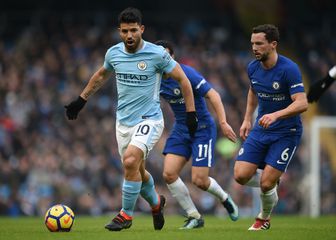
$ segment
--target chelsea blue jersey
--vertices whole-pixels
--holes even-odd
[[[278,59],[276,65],[270,69],[264,69],[259,61],[255,60],[248,65],[248,75],[250,79],[251,88],[258,99],[258,114],[254,128],[257,131],[263,131],[277,133],[287,133],[291,132],[301,134],[302,132],[302,125],[300,116],[298,115],[278,120],[270,125],[267,129],[262,128],[258,123],[259,120],[263,115],[271,113],[287,108],[292,102],[291,95],[301,92],[304,92],[304,87],[301,74],[297,64],[282,55],[278,55]]]
[[[107,70],[115,72],[117,87],[118,99],[117,114],[117,120],[122,124],[128,126],[133,126],[141,122],[145,119],[159,120],[163,118],[160,106],[160,98],[159,94],[161,78],[163,73],[168,73],[172,71],[176,65],[176,63],[162,46],[159,46],[146,41],[143,42],[143,47],[134,53],[128,53],[125,49],[124,43],[122,42],[111,47],[107,52],[105,56],[104,67]]]
[[[195,107],[197,115],[199,122],[199,127],[203,123],[208,124],[213,121],[213,120],[207,108],[206,103],[204,97],[211,88],[211,86],[204,78],[201,74],[191,67],[183,64],[180,64],[187,77],[190,81],[193,91],[195,103]],[[174,113],[176,120],[176,124],[184,126],[186,121],[186,111],[185,102],[179,85],[177,81],[170,78],[161,80],[161,85],[160,94],[170,105]]]

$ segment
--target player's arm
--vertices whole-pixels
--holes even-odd
[[[69,120],[73,120],[76,119],[79,112],[84,106],[86,103],[88,98],[100,88],[106,81],[111,75],[111,72],[107,70],[103,67],[101,67],[98,71],[93,74],[88,83],[78,98],[69,104],[65,106],[66,110],[66,114]]]
[[[240,137],[245,141],[252,127],[252,121],[253,115],[256,109],[258,104],[258,100],[257,97],[253,91],[253,90],[250,86],[249,92],[248,90],[247,103],[246,110],[243,122],[240,129]]]
[[[184,98],[187,112],[195,112],[194,98],[193,94],[192,87],[189,80],[182,69],[180,65],[177,63],[173,70],[169,73],[167,75],[177,81],[178,81],[179,84],[182,91],[182,94]]]
[[[275,113],[266,114],[259,119],[259,125],[260,125],[265,128],[268,128],[271,124],[277,120],[294,116],[306,111],[308,108],[308,103],[306,95],[304,92],[299,92],[292,95],[291,96],[292,101],[293,101],[287,108],[274,112]]]
[[[83,99],[87,101],[88,98],[94,93],[102,86],[103,86],[106,81],[111,75],[111,71],[106,70],[104,67],[101,67],[98,71],[94,73],[92,77],[90,79],[87,85],[84,89],[80,95]]]
[[[178,62],[176,64],[172,71],[171,72],[166,74],[167,76],[172,78],[178,82],[180,86],[185,102],[187,117],[186,123],[188,127],[190,135],[194,136],[196,129],[197,131],[198,120],[196,114],[195,106],[194,102],[194,98],[193,94],[192,87],[189,80],[182,69]]]
[[[221,98],[217,91],[212,88],[206,93],[205,97],[210,103],[216,113],[218,120],[219,124],[224,135],[233,142],[237,141],[236,140],[236,135],[233,130],[231,126],[227,123],[225,111],[224,106],[222,103]]]
[[[308,102],[311,103],[315,101],[318,101],[321,96],[331,85],[336,79],[336,66],[332,67],[334,68],[331,68],[327,75],[319,81],[315,82],[310,86],[307,97],[308,98]]]

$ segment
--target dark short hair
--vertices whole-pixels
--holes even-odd
[[[159,40],[154,43],[157,45],[163,46],[163,47],[168,49],[170,53],[170,55],[173,55],[174,53],[174,48],[172,43],[166,40]]]
[[[265,37],[268,42],[277,41],[278,43],[280,38],[279,36],[279,32],[277,27],[271,24],[262,24],[264,25],[259,25],[255,27],[252,29],[252,33],[265,33]]]
[[[119,25],[122,23],[138,23],[140,26],[142,23],[142,14],[140,10],[136,8],[130,7],[129,7],[125,9],[119,14],[118,21]]]

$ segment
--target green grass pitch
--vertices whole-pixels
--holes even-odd
[[[45,240],[49,239],[94,240],[106,239],[117,240],[163,240],[167,239],[178,240],[195,240],[199,239],[212,240],[218,239],[227,240],[231,240],[248,239],[246,240],[279,239],[284,240],[289,239],[302,240],[317,239],[319,240],[336,239],[336,216],[329,216],[312,219],[305,217],[289,216],[273,216],[271,223],[271,230],[256,232],[247,231],[247,229],[252,223],[254,219],[241,219],[234,223],[228,219],[217,218],[213,216],[205,216],[205,227],[201,229],[185,230],[177,229],[183,224],[184,218],[179,216],[167,216],[165,227],[160,231],[154,231],[153,229],[151,216],[140,215],[135,217],[133,221],[133,225],[130,229],[119,232],[110,232],[104,229],[104,225],[109,221],[110,216],[98,217],[78,216],[77,215],[71,232],[65,233],[50,233],[45,226],[43,217],[28,217],[14,218],[0,217],[0,240],[13,240],[17,239],[22,240]]]

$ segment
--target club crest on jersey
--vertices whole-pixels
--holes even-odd
[[[179,90],[181,89],[175,88],[173,91],[175,95],[180,95],[181,91]]]
[[[139,70],[143,70],[142,71],[146,69],[147,67],[147,65],[145,61],[142,61],[138,62],[137,66]]]
[[[279,89],[280,85],[278,82],[273,82],[272,86],[275,90]]]

